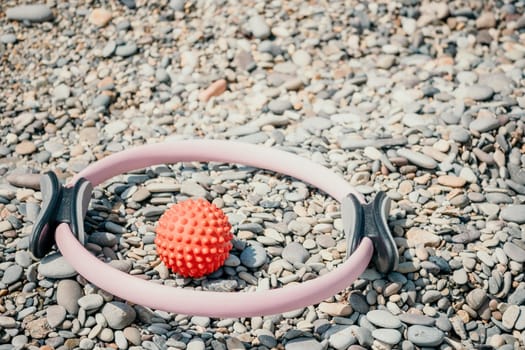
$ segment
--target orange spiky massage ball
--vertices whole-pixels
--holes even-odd
[[[156,231],[155,242],[159,256],[166,266],[174,272],[186,277],[198,278],[216,271],[226,260],[232,247],[231,241],[232,237],[230,224],[227,217],[221,209],[203,199],[188,199],[172,206],[160,217]]]

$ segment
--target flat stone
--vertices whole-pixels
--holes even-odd
[[[89,242],[96,244],[102,247],[113,247],[117,242],[117,238],[114,234],[107,232],[94,232],[89,235]]]
[[[460,88],[458,92],[459,97],[470,99],[477,101],[485,101],[491,99],[494,94],[494,90],[490,86],[478,84],[474,84],[474,85],[467,87]]]
[[[103,305],[104,301],[101,295],[97,294],[88,294],[78,299],[78,303],[80,307],[81,307],[87,311],[95,310],[99,308]]]
[[[427,169],[435,169],[438,165],[436,161],[430,157],[418,152],[413,151],[405,148],[402,148],[397,150],[398,155],[405,158],[410,162],[420,167]]]
[[[517,245],[511,242],[506,242],[503,247],[503,250],[507,256],[511,259],[520,263],[521,263],[525,262],[525,250],[520,247]]]
[[[408,313],[403,313],[398,316],[401,322],[411,325],[415,325],[432,326],[434,325],[436,321],[434,318],[424,315],[420,314]]]
[[[451,139],[462,144],[466,143],[470,140],[471,136],[470,132],[467,130],[461,127],[455,127],[450,130],[450,134],[449,135]]]
[[[109,40],[103,48],[101,53],[102,55],[102,57],[107,58],[111,57],[115,52],[117,47],[117,45],[116,41],[112,40]]]
[[[349,304],[337,303],[333,303],[321,302],[318,307],[319,311],[320,311],[327,314],[331,316],[347,316],[351,314],[352,313],[352,309],[350,305]]]
[[[206,189],[205,189],[200,185],[196,182],[192,181],[184,181],[182,184],[180,191],[182,195],[183,194],[193,197],[203,198],[206,197],[207,193]]]
[[[472,309],[477,310],[486,302],[488,298],[487,295],[486,291],[480,288],[476,288],[469,292],[465,298],[467,303]]]
[[[77,275],[76,271],[65,259],[60,253],[55,253],[46,256],[41,260],[38,268],[38,272],[43,276],[48,278],[57,279],[62,279],[72,277]]]
[[[14,265],[9,266],[4,272],[1,282],[6,285],[10,285],[16,282],[22,277],[23,273],[23,268],[17,264],[12,264]]]
[[[525,223],[525,205],[521,204],[523,205],[510,205],[503,208],[500,213],[500,216],[503,220],[516,223],[521,224]]]
[[[0,327],[3,329],[15,328],[17,326],[17,322],[16,321],[13,317],[5,316],[0,316]]]
[[[110,96],[102,93],[98,95],[93,99],[92,106],[96,108],[96,107],[100,107],[107,108],[111,104],[111,100],[112,100]]]
[[[79,309],[78,300],[82,297],[83,293],[81,286],[76,281],[72,280],[61,280],[58,284],[56,293],[57,297],[57,303],[65,308],[68,313],[73,315],[77,315]]]
[[[395,316],[389,312],[385,310],[373,310],[366,313],[366,317],[370,322],[379,327],[388,328],[399,328],[402,324],[400,320]]]
[[[271,100],[268,105],[269,110],[274,113],[278,115],[279,115],[283,114],[286,110],[290,110],[292,107],[291,101],[283,99],[278,99],[280,100]]]
[[[441,292],[434,290],[428,290],[430,291],[426,291],[422,296],[421,301],[423,304],[430,304],[435,302],[441,298],[442,296]]]
[[[132,56],[138,52],[138,48],[135,42],[128,42],[127,44],[121,45],[116,48],[115,53],[118,56],[124,57],[128,57]]]
[[[509,305],[507,309],[505,311],[502,316],[502,322],[503,326],[509,329],[513,329],[516,322],[520,314],[520,307],[516,305]]]
[[[451,187],[462,187],[466,184],[466,180],[464,178],[450,175],[442,175],[437,178],[438,183],[444,186]]]
[[[46,315],[47,321],[50,327],[54,328],[57,327],[62,324],[62,323],[65,319],[66,315],[66,310],[63,306],[59,305],[52,305],[46,308]]]
[[[372,336],[376,339],[384,343],[392,345],[398,344],[401,340],[401,334],[398,330],[392,329],[376,329],[372,331]]]
[[[54,15],[49,7],[45,5],[22,5],[7,9],[6,14],[7,18],[13,20],[35,22],[41,22],[50,21],[54,19]]]
[[[353,336],[351,328],[347,326],[339,326],[335,325],[330,331],[334,330],[329,337],[328,342],[331,347],[337,350],[345,350],[356,341],[355,337]]]
[[[442,331],[436,328],[418,325],[414,325],[409,327],[408,326],[407,335],[408,340],[418,346],[425,347],[436,347],[442,343],[445,335]]]
[[[297,242],[291,242],[285,246],[282,252],[282,257],[288,261],[293,264],[299,263],[303,263],[310,257],[310,253],[303,247],[303,245]]]
[[[463,269],[457,269],[459,270],[455,270],[452,276],[452,280],[459,285],[463,285],[467,283],[468,281],[468,277],[466,271]]]
[[[186,347],[186,350],[203,350],[205,349],[205,345],[202,339],[196,338],[193,339],[189,341]]]
[[[441,238],[435,234],[415,227],[409,229],[406,235],[407,242],[410,247],[415,247],[419,245],[436,247],[441,243]]]
[[[141,336],[140,332],[137,328],[133,327],[126,327],[123,331],[125,338],[133,345],[137,346],[141,344]]]
[[[114,329],[122,329],[128,326],[135,320],[136,314],[135,310],[129,305],[125,303],[113,301],[115,302],[106,303],[102,309],[102,313],[106,320],[109,326]]]
[[[36,145],[31,141],[25,140],[15,146],[15,152],[19,155],[28,155],[34,153],[37,149]]]
[[[266,263],[267,259],[266,251],[262,245],[258,244],[254,244],[246,247],[242,252],[240,256],[241,263],[245,266],[251,268],[257,268],[261,266]]]
[[[352,293],[349,297],[349,303],[352,307],[353,310],[362,314],[366,314],[369,310],[370,307],[366,300],[366,299],[362,294],[356,293]]]
[[[471,130],[479,132],[486,132],[498,128],[500,124],[498,119],[492,116],[486,116],[482,117],[479,117],[473,121],[471,122],[469,126]]]
[[[322,350],[326,348],[319,342],[315,339],[314,338],[298,337],[300,338],[295,338],[289,341],[285,344],[285,350],[306,350],[304,349],[313,350]]]

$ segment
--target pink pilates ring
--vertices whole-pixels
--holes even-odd
[[[317,303],[347,288],[365,270],[372,258],[379,271],[387,273],[397,267],[397,251],[386,222],[389,206],[389,199],[379,193],[371,204],[366,204],[363,196],[339,175],[316,163],[288,152],[261,146],[230,141],[208,140],[187,140],[146,145],[123,151],[109,156],[89,166],[76,175],[69,186],[61,186],[53,172],[42,177],[41,186],[43,197],[42,209],[34,225],[30,248],[34,256],[40,258],[49,252],[55,242],[66,260],[86,279],[100,288],[116,296],[134,303],[174,313],[215,317],[246,317],[276,314],[300,308]],[[116,175],[154,165],[188,161],[209,161],[235,163],[271,170],[297,178],[317,187],[341,202],[343,223],[348,245],[347,255],[352,252],[343,263],[332,271],[312,280],[276,289],[247,292],[216,292],[170,287],[138,278],[118,270],[101,261],[84,248],[85,237],[83,223],[92,188]]]

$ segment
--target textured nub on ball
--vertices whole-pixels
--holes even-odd
[[[198,278],[211,273],[221,267],[228,256],[232,246],[231,240],[233,237],[231,233],[231,226],[226,215],[214,205],[203,199],[190,199],[175,204],[164,213],[159,220],[156,230],[155,242],[158,254],[164,264],[174,272],[186,277]]]

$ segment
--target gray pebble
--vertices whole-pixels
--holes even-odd
[[[471,137],[470,133],[465,129],[461,127],[455,127],[451,129],[450,134],[450,138],[453,140],[462,144],[468,143]]]
[[[502,316],[502,322],[503,326],[509,329],[513,329],[516,322],[520,314],[520,307],[516,305],[509,305],[509,306],[505,311]]]
[[[470,129],[479,132],[486,132],[495,129],[499,126],[499,120],[494,117],[490,116],[486,116],[488,117],[480,117],[473,121],[469,124]]]
[[[96,244],[102,247],[110,247],[114,246],[117,242],[117,239],[115,235],[111,233],[107,232],[93,232],[93,233],[89,235],[89,242]]]
[[[78,313],[79,306],[77,301],[80,299],[83,294],[82,289],[76,281],[72,280],[62,280],[58,283],[57,292],[57,303],[62,306],[66,309],[68,313],[75,315]]]
[[[187,345],[186,350],[203,350],[205,349],[205,345],[204,343],[201,339],[195,338],[194,337]]]
[[[510,205],[508,206],[503,208],[500,213],[500,216],[503,220],[516,223],[521,224],[525,223],[525,205]]]
[[[209,317],[199,316],[195,316],[191,318],[191,321],[192,323],[206,328],[210,323],[210,319]]]
[[[96,108],[99,107],[108,108],[111,102],[111,97],[106,94],[98,94],[94,99],[92,103],[92,106]]]
[[[452,280],[459,285],[463,285],[467,283],[468,281],[468,277],[466,271],[463,269],[457,269],[459,270],[455,270],[452,276]]]
[[[24,268],[26,268],[30,266],[32,262],[32,258],[30,253],[26,250],[18,250],[15,254],[15,262],[19,265]]]
[[[303,245],[297,242],[291,242],[285,246],[282,252],[282,257],[288,261],[293,264],[300,263],[304,263],[310,257],[310,253],[303,247]]]
[[[104,58],[108,58],[112,56],[115,52],[117,48],[117,45],[115,41],[111,40],[107,42],[107,43],[102,50],[102,55]]]
[[[370,305],[366,302],[366,298],[361,294],[359,293],[351,293],[349,297],[349,302],[352,307],[353,310],[362,314],[366,314],[369,310]]]
[[[257,15],[250,18],[248,24],[249,29],[253,35],[255,37],[259,39],[265,39],[269,37],[271,35],[270,28],[263,17],[258,15]]]
[[[385,310],[373,310],[366,313],[366,317],[370,322],[379,327],[388,328],[398,328],[402,325],[399,319],[395,316],[389,312]]]
[[[118,330],[114,332],[114,336],[115,342],[119,349],[124,350],[128,348],[128,342],[123,332],[123,331]]]
[[[126,57],[132,56],[138,52],[138,48],[136,44],[133,42],[128,42],[127,44],[121,45],[116,48],[115,53],[117,56]]]
[[[417,325],[432,326],[435,324],[436,320],[433,318],[425,315],[409,313],[403,313],[398,316],[400,320],[404,323],[411,325]]]
[[[46,318],[48,323],[51,328],[53,328],[57,327],[62,324],[66,317],[66,310],[63,306],[59,305],[51,305],[53,306],[49,306],[46,310]]]
[[[245,266],[251,268],[257,268],[261,266],[266,263],[267,259],[266,251],[262,245],[258,244],[253,244],[246,247],[242,252],[240,256],[241,263]]]
[[[286,110],[290,110],[292,107],[291,101],[283,99],[278,99],[280,100],[273,100],[269,102],[268,107],[270,111],[278,115],[279,115],[283,114]]]
[[[398,344],[401,340],[401,333],[398,331],[394,329],[377,329],[372,331],[372,336],[376,339],[384,343],[392,345]]]
[[[65,84],[60,84],[54,88],[54,100],[57,101],[63,101],[70,97],[71,92],[70,87]]]
[[[463,98],[467,98],[472,99],[478,101],[485,101],[491,99],[494,94],[494,90],[490,87],[486,85],[475,84],[471,86],[462,88],[458,92],[459,96]]]
[[[184,11],[185,5],[186,0],[170,0],[169,5],[170,8],[176,11]]]
[[[485,290],[478,288],[476,288],[467,294],[466,299],[467,304],[469,305],[472,309],[477,310],[485,303],[487,299],[487,295]]]
[[[94,310],[99,308],[103,305],[104,301],[101,295],[97,294],[89,294],[80,298],[78,301],[79,306],[83,308],[84,310],[89,311]]]
[[[122,329],[128,326],[135,320],[136,314],[135,310],[127,304],[120,302],[111,302],[104,305],[102,312],[109,326],[114,329]]]
[[[407,333],[407,339],[416,345],[424,347],[433,347],[437,346],[441,344],[444,338],[444,333],[438,329],[431,327],[422,326],[418,325],[413,325],[408,328]]]
[[[17,38],[15,34],[7,33],[9,34],[4,34],[0,36],[0,42],[4,44],[13,44],[17,42]]]
[[[433,169],[437,167],[437,162],[431,158],[421,153],[410,150],[408,149],[402,148],[397,150],[398,155],[405,158],[412,163],[420,167],[427,169]]]
[[[521,263],[525,262],[525,250],[520,247],[517,245],[511,242],[506,242],[503,247],[503,250],[508,257],[513,260]]]
[[[9,266],[4,272],[1,282],[6,285],[10,285],[16,282],[22,277],[23,273],[23,268],[16,264],[12,264],[14,265]]]
[[[76,270],[70,265],[60,253],[56,253],[45,256],[40,262],[38,269],[38,271],[42,276],[55,279],[62,279],[72,277],[77,274]]]
[[[197,197],[202,198],[206,197],[207,193],[207,192],[202,186],[197,183],[193,181],[184,181],[182,185],[180,190],[181,194],[184,194],[193,197]]]
[[[20,5],[6,10],[6,15],[8,19],[21,21],[38,22],[42,22],[49,21],[53,20],[54,16],[51,10],[48,6],[44,5]]]

